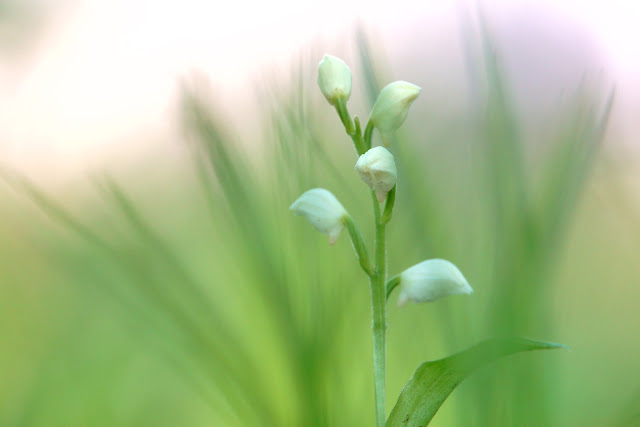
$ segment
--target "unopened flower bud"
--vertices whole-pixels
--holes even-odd
[[[329,242],[332,246],[336,241],[345,225],[345,219],[348,213],[334,195],[328,190],[320,188],[314,188],[303,193],[290,207],[295,215],[303,215],[319,231],[329,236]]]
[[[410,105],[419,95],[421,88],[413,84],[403,81],[396,81],[385,86],[380,92],[377,98],[369,118],[378,130],[385,145],[389,144],[393,132],[399,128],[406,119]]]
[[[352,82],[351,72],[347,65],[339,58],[329,55],[325,55],[318,67],[318,84],[324,96],[331,105],[335,105],[338,99],[346,101],[350,98]]]
[[[416,302],[429,302],[449,295],[460,294],[469,294],[473,291],[465,278],[457,267],[451,262],[441,259],[430,259],[422,262],[409,268],[400,274],[400,283],[401,291],[398,300],[398,305],[403,306],[410,300]]]
[[[393,155],[385,148],[380,145],[369,150],[359,157],[355,167],[364,182],[373,190],[375,190],[376,196],[380,203],[385,199],[388,192],[396,185],[397,173]]]

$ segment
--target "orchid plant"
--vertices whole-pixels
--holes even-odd
[[[304,216],[318,231],[327,235],[330,244],[334,244],[345,227],[349,233],[360,266],[369,279],[372,313],[373,355],[376,425],[427,425],[442,403],[464,377],[477,368],[498,357],[520,351],[562,347],[556,344],[523,339],[496,339],[486,341],[470,349],[441,360],[422,364],[403,390],[388,419],[386,419],[385,392],[386,335],[387,324],[386,303],[395,288],[399,287],[398,305],[402,306],[411,301],[417,303],[434,301],[445,296],[472,293],[472,288],[460,270],[451,262],[441,259],[430,259],[408,268],[401,273],[388,278],[387,265],[386,226],[392,218],[397,186],[397,170],[393,155],[389,150],[394,132],[400,128],[406,119],[410,108],[421,92],[419,86],[403,81],[392,82],[381,90],[373,107],[363,132],[358,116],[352,118],[347,107],[352,87],[351,71],[343,60],[327,54],[318,65],[318,84],[324,97],[335,109],[359,157],[355,164],[355,169],[370,190],[375,224],[374,256],[372,261],[356,221],[328,189],[316,188],[304,192],[289,208],[296,214]],[[377,129],[384,146],[373,146],[373,131]]]

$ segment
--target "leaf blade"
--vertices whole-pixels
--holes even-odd
[[[484,341],[468,349],[442,359],[426,362],[420,365],[414,374],[404,387],[387,421],[387,426],[425,426],[431,421],[442,404],[456,387],[470,374],[476,370],[502,357],[517,353],[536,350],[568,348],[564,345],[521,338],[496,339]]]

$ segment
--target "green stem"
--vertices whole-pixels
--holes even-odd
[[[364,154],[367,150],[365,146],[365,142],[363,140],[360,122],[358,116],[354,116],[355,129],[355,133],[351,136],[357,151],[358,155]]]
[[[346,105],[346,101],[342,99],[338,99],[334,105],[339,116],[343,124],[348,135],[353,136],[355,132],[354,125],[352,121]]]
[[[388,301],[388,299],[392,292],[400,283],[401,279],[399,274],[397,274],[389,279],[386,283],[385,287],[386,289],[386,297]]]
[[[370,119],[366,126],[364,134],[364,143],[366,150],[367,150],[371,149],[372,143],[372,135],[374,127],[373,123]]]
[[[374,192],[372,192],[376,230],[375,249],[376,274],[370,279],[371,287],[372,315],[373,319],[372,329],[373,337],[374,376],[376,409],[376,426],[381,427],[385,425],[385,370],[386,336],[386,291],[385,287],[386,279],[386,254],[385,231],[386,223],[381,221],[380,207],[377,200]]]
[[[374,376],[376,411],[376,427],[384,427],[386,419],[385,396],[385,369],[386,347],[386,302],[387,298],[386,281],[386,253],[385,230],[387,222],[391,219],[391,212],[395,198],[395,185],[387,199],[383,216],[374,191],[371,192],[375,219],[375,267],[370,265],[367,253],[359,231],[350,217],[344,218],[352,240],[361,266],[370,278],[372,309],[372,319]],[[359,119],[357,115],[352,123],[345,101],[338,101],[335,106],[347,133],[351,136],[358,154],[362,156],[371,146],[372,133],[374,126],[370,120],[367,125],[363,136]]]
[[[351,238],[353,246],[359,261],[360,265],[367,275],[371,277],[376,273],[370,262],[368,253],[361,234],[355,222],[351,216],[347,215],[345,218],[345,224]]]

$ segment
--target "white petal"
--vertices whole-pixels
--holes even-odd
[[[327,235],[331,244],[336,242],[344,226],[344,219],[347,214],[347,212],[334,195],[328,190],[320,188],[315,188],[303,193],[290,207],[294,214],[305,216],[310,223],[319,231]]]
[[[381,133],[384,131],[383,140],[387,146],[390,140],[391,133],[399,128],[405,120],[410,106],[420,93],[421,89],[417,86],[407,82],[401,81],[396,81],[384,87],[378,96],[371,113],[370,119],[375,125]]]
[[[394,132],[392,131],[379,130],[380,136],[383,143],[385,147],[388,147],[391,143],[393,138]]]
[[[449,295],[460,294],[468,294],[472,293],[472,289],[465,278],[457,267],[450,262],[442,259],[431,259],[415,265],[404,271],[401,275],[401,295],[404,301],[409,299],[415,302],[429,302]]]
[[[406,305],[409,301],[410,299],[408,294],[402,290],[401,290],[397,303],[398,307],[402,307]]]
[[[338,97],[346,100],[350,99],[352,80],[350,68],[339,58],[329,55],[325,55],[318,67],[318,76],[317,81],[322,93],[330,104],[334,105]]]
[[[396,183],[397,173],[393,155],[388,150],[383,147],[378,146],[369,150],[359,157],[355,167],[362,179],[370,188],[376,192],[376,196],[379,202],[383,202],[387,194],[393,187]]]

